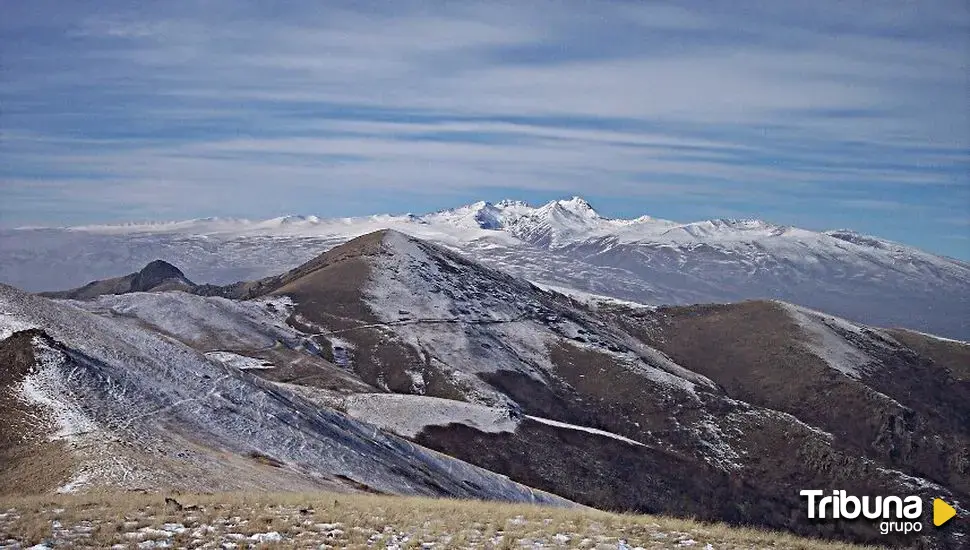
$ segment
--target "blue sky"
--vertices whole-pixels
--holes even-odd
[[[3,0],[0,24],[0,226],[59,225],[106,221],[176,219],[214,215],[260,218],[286,214],[338,216],[385,212],[425,212],[482,199],[516,198],[536,202],[582,194],[607,216],[650,215],[684,221],[718,217],[757,217],[813,229],[850,228],[970,260],[970,10],[966,1],[579,2],[254,2],[219,0],[192,2],[60,2]]]

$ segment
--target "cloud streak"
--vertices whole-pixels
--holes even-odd
[[[883,6],[873,2],[742,2],[713,6],[707,3],[551,2],[508,3],[436,2],[290,4],[284,7],[218,0],[137,6],[109,1],[93,8],[40,1],[9,6],[0,31],[5,76],[0,101],[5,106],[0,154],[5,200],[0,207],[0,224],[91,222],[112,219],[222,214],[255,217],[297,212],[331,215],[440,208],[458,201],[504,196],[540,200],[563,194],[587,194],[613,214],[698,218],[729,210],[818,228],[850,226],[965,258],[970,254],[964,243],[940,238],[953,232],[952,220],[970,217],[970,108],[967,103],[970,9],[959,0]],[[886,213],[909,203],[914,214],[889,222]]]

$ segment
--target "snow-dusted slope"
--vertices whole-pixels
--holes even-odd
[[[357,489],[361,487],[398,494],[418,494],[561,503],[559,499],[520,486],[503,477],[394,438],[326,408],[316,406],[259,378],[210,360],[189,347],[145,329],[86,312],[69,304],[36,297],[0,284],[0,335],[7,336],[26,327],[36,327],[45,332],[32,340],[38,364],[30,369],[23,383],[25,397],[57,420],[58,437],[71,441],[78,464],[66,490],[100,486],[223,490],[253,488],[298,490],[310,487]]]
[[[678,304],[733,301],[752,298],[780,299],[871,324],[903,327],[970,340],[970,265],[888,241],[847,231],[814,232],[755,220],[708,220],[686,224],[644,217],[626,220],[604,218],[579,197],[534,207],[518,201],[480,202],[428,215],[374,216],[326,220],[311,216],[293,216],[261,221],[210,218],[180,222],[0,231],[0,280],[34,291],[60,289],[129,272],[158,257],[182,267],[193,281],[221,283],[258,278],[286,270],[356,236],[387,227],[433,241],[512,274],[543,283],[649,304]]]
[[[284,274],[230,288],[194,288],[208,296],[171,292],[101,296],[94,300],[50,302],[11,291],[12,301],[0,303],[6,325],[49,327],[56,339],[48,346],[71,361],[47,361],[83,400],[99,429],[128,441],[128,427],[137,426],[162,454],[185,461],[192,479],[247,480],[254,476],[237,463],[254,446],[261,461],[282,461],[285,486],[305,481],[307,469],[343,476],[377,489],[394,491],[416,471],[442,471],[420,448],[404,448],[377,427],[525,483],[590,505],[657,511],[816,533],[816,527],[772,512],[800,506],[790,486],[834,486],[850,480],[858,494],[888,494],[911,489],[963,500],[970,482],[958,465],[968,443],[966,388],[945,356],[932,360],[883,332],[804,308],[773,302],[656,308],[567,291],[549,292],[438,245],[395,231],[382,231],[356,238]],[[332,385],[274,376],[293,362],[311,357],[310,370],[339,372],[356,381]],[[477,495],[486,490],[478,479],[460,474],[467,493],[452,485],[458,468],[432,493]],[[69,354],[104,339],[112,343],[94,366]],[[238,460],[223,470],[207,470],[213,445]],[[129,334],[151,335],[147,326],[197,349],[190,350],[167,336],[142,337],[131,345]],[[210,379],[197,380],[180,365],[187,362]],[[866,541],[865,526],[854,525],[851,537]],[[173,348],[187,352],[187,359],[172,358]],[[81,333],[96,334],[91,343],[81,341]],[[342,410],[365,425],[332,412]],[[109,403],[91,394],[110,394]],[[110,418],[126,419],[120,428]]]
[[[447,396],[493,405],[507,405],[515,402],[486,380],[494,373],[513,373],[542,385],[557,369],[551,350],[562,349],[562,354],[581,353],[626,371],[662,393],[673,393],[691,401],[697,385],[710,390],[714,383],[678,367],[664,356],[604,327],[563,296],[543,291],[526,281],[483,266],[445,248],[395,231],[387,230],[359,237],[285,274],[248,285],[260,291],[246,295],[258,300],[287,298],[293,302],[291,322],[335,350],[338,339],[349,363],[368,385],[388,391]],[[155,326],[165,327],[157,318],[169,316],[127,308],[141,320]],[[125,297],[108,297],[83,307],[99,307],[103,303],[136,301]],[[193,302],[190,312],[199,311],[198,297],[183,296],[178,300]],[[152,302],[165,303],[171,299],[153,298]]]
[[[271,298],[242,302],[219,297],[204,297],[181,292],[140,292],[121,295],[106,295],[90,301],[67,301],[72,305],[133,326],[143,324],[204,351],[269,348],[279,341],[294,348],[304,341],[305,337],[284,323],[292,306],[286,298]]]
[[[928,491],[963,493],[970,481],[948,465],[966,449],[966,431],[936,417],[941,409],[964,415],[963,392],[944,367],[938,367],[882,332],[806,309],[773,302],[749,303],[726,323],[718,307],[732,313],[734,305],[682,308],[684,318],[710,324],[681,331],[664,328],[674,316],[669,309],[591,299],[595,307],[543,290],[431,243],[392,230],[358,238],[291,272],[263,286],[271,296],[284,295],[294,301],[294,319],[325,340],[335,336],[352,343],[352,367],[371,387],[407,395],[376,394],[339,396],[335,399],[349,414],[445,452],[587,504],[706,515],[719,503],[729,502],[746,511],[723,513],[744,522],[787,521],[757,508],[766,502],[785,509],[799,505],[791,484],[829,486],[851,478],[862,494],[892,493],[910,478],[922,478]],[[701,358],[689,354],[701,347],[707,351]],[[367,307],[350,307],[349,296]]]

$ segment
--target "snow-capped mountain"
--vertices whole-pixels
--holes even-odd
[[[757,298],[780,299],[873,324],[904,327],[970,340],[970,265],[893,242],[845,231],[816,232],[754,220],[710,220],[682,223],[643,216],[635,219],[612,219],[599,215],[586,200],[575,197],[535,207],[519,201],[481,202],[425,215],[380,215],[352,218],[324,219],[313,216],[292,216],[260,221],[214,218],[162,223],[0,230],[0,280],[32,290],[50,290],[70,287],[133,270],[156,258],[165,258],[185,270],[188,279],[218,283],[262,277],[302,263],[322,251],[362,234],[388,228],[436,242],[500,270],[540,283],[649,304],[680,304],[733,301]]]
[[[442,223],[466,228],[505,231],[523,242],[550,248],[560,247],[606,236],[615,236],[622,239],[631,239],[638,235],[644,238],[660,234],[667,229],[678,226],[675,222],[654,219],[646,216],[630,220],[606,218],[597,213],[587,201],[580,197],[573,197],[567,200],[556,200],[538,207],[533,207],[521,201],[504,200],[494,204],[485,201],[424,216],[419,219],[429,223]]]

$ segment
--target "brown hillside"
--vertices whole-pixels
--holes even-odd
[[[938,364],[951,370],[954,377],[964,381],[970,381],[970,343],[941,339],[904,329],[890,329],[886,331],[913,350]]]
[[[654,313],[628,312],[613,316],[627,331],[669,355],[677,363],[713,379],[733,398],[792,414],[803,421],[835,435],[834,446],[887,463],[906,472],[970,491],[970,422],[970,393],[966,384],[949,377],[948,371],[898,342],[886,342],[886,336],[869,330],[871,340],[854,343],[873,357],[874,367],[863,378],[856,380],[832,368],[804,345],[808,338],[782,305],[774,302],[752,301],[735,304],[662,308]]]
[[[36,362],[33,340],[47,338],[41,330],[32,329],[16,333],[0,342],[0,424],[0,496],[19,494],[30,494],[51,491],[69,480],[73,463],[66,445],[61,441],[49,441],[46,436],[54,431],[54,426],[46,411],[25,401],[19,390],[25,376],[34,369]]]

